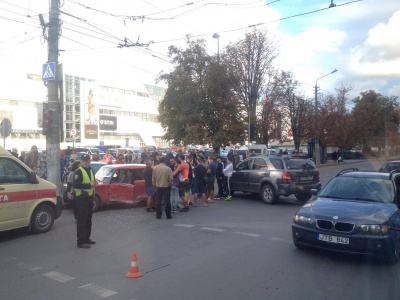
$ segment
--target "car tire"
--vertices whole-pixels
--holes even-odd
[[[312,197],[312,195],[310,194],[297,194],[295,195],[297,199],[297,200],[301,202],[305,202],[311,199]]]
[[[266,184],[262,187],[261,192],[261,197],[265,204],[274,204],[279,200],[279,196],[277,196],[273,187],[269,184]]]
[[[387,253],[386,258],[388,263],[393,264],[397,264],[399,262],[400,258],[400,249],[396,246],[398,245],[393,245],[395,246],[390,247],[389,253]]]
[[[96,195],[94,195],[93,198],[93,210],[91,211],[96,212],[100,209],[101,201],[100,203],[100,198]]]
[[[55,217],[55,213],[53,208],[48,205],[44,204],[43,205],[39,205],[34,211],[31,217],[31,221],[30,226],[32,232],[37,234],[44,233],[50,230],[52,227],[54,223]]]

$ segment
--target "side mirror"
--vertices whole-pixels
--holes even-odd
[[[30,183],[35,184],[39,183],[39,181],[38,181],[36,173],[33,171],[32,170],[29,177],[30,179]]]
[[[383,172],[383,168],[381,168],[377,171],[382,172]]]

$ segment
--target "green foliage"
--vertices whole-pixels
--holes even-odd
[[[216,146],[223,144],[242,142],[244,130],[237,98],[232,91],[232,86],[236,80],[228,71],[226,65],[216,63],[214,59],[206,54],[203,40],[191,41],[188,36],[187,42],[188,48],[184,50],[171,46],[169,53],[176,66],[171,73],[160,75],[159,80],[163,80],[169,85],[164,98],[160,104],[158,120],[166,132],[164,138],[171,140],[175,143],[181,143],[210,144]]]

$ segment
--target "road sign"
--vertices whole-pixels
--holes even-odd
[[[1,134],[4,138],[9,136],[11,132],[12,126],[11,122],[10,120],[5,118],[5,119],[2,120],[0,127]]]
[[[55,62],[48,62],[50,63],[43,64],[42,71],[42,80],[45,81],[55,80]]]
[[[75,137],[77,132],[76,128],[71,128],[70,131],[70,135],[73,137]]]

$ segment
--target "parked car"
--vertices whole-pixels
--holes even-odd
[[[88,148],[90,147],[86,148],[81,148],[77,147],[79,148],[74,148],[75,153],[83,152],[84,153],[89,154],[91,155],[95,153],[96,151],[100,153],[104,153],[103,151],[97,148]]]
[[[321,186],[318,170],[313,162],[305,157],[284,157],[276,155],[261,155],[248,158],[238,164],[232,175],[230,182],[231,195],[236,191],[259,193],[263,201],[268,204],[272,204],[276,203],[281,195],[287,196],[294,194],[299,201],[306,201],[312,198],[311,189],[315,189],[320,190]]]
[[[378,170],[381,172],[390,172],[394,170],[400,170],[400,161],[396,160],[398,161],[391,161],[384,163],[380,169]]]
[[[94,174],[96,174],[101,167],[105,165],[106,165],[106,163],[99,161],[95,162],[97,161],[91,161],[90,164],[91,169],[92,169]]]
[[[145,166],[144,164],[121,164],[119,165],[104,165],[96,174],[96,179],[99,183],[95,190],[95,194],[93,202],[93,211],[97,211],[102,206],[119,203],[124,203],[133,204],[140,201],[147,201],[147,196],[145,188],[145,183],[143,177],[143,173]]]
[[[398,262],[400,255],[400,221],[399,198],[395,181],[396,173],[364,172],[353,169],[345,169],[330,180],[314,199],[302,207],[293,218],[292,229],[292,235],[295,246],[299,248],[305,248],[310,247],[339,252],[369,255],[379,255],[394,263]]]

